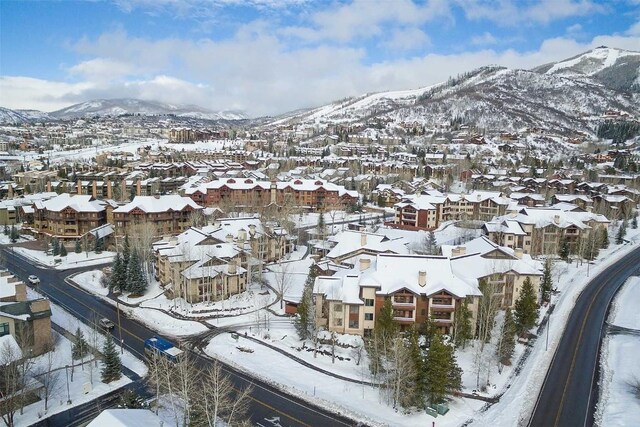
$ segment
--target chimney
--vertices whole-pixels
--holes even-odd
[[[276,204],[277,202],[277,184],[275,179],[271,181],[270,186],[270,204]]]
[[[365,233],[361,233],[361,239],[360,244],[361,246],[365,246],[367,243],[367,235]]]
[[[256,225],[254,224],[250,224],[249,227],[249,233],[252,237],[253,236],[256,234]]]
[[[238,240],[241,241],[245,241],[247,237],[247,233],[245,229],[243,228],[241,228],[238,232]]]
[[[81,180],[78,179],[77,182],[77,193],[78,195],[82,195],[82,184]]]
[[[92,196],[94,199],[97,198],[97,182],[98,181],[94,180],[92,182]]]
[[[236,261],[235,259],[231,259],[228,264],[228,274],[233,275],[237,274],[237,268]]]
[[[108,199],[112,199],[113,197],[113,192],[112,185],[109,179],[107,179],[106,182],[106,198]]]
[[[426,271],[422,270],[420,270],[418,276],[418,282],[419,286],[424,287],[426,284],[426,278],[427,274]]]
[[[120,196],[120,200],[123,200],[128,199],[127,188],[126,180],[124,178],[121,182],[121,189]]]
[[[226,242],[229,243],[233,243],[234,238],[232,234],[227,234],[226,237]]]
[[[554,222],[555,224],[559,224],[560,222],[560,215],[554,215]]]
[[[137,179],[136,184],[136,195],[139,196],[142,194],[141,192],[141,188],[142,182],[141,184],[141,179]]]
[[[51,181],[49,180],[47,181],[46,190],[47,192],[51,192],[53,191],[52,188]],[[10,185],[9,186],[10,188]]]
[[[464,246],[458,246],[452,249],[451,258],[452,256],[452,258],[464,255],[466,254],[466,247]]]
[[[521,248],[515,248],[514,251],[514,255],[519,259],[521,259],[523,255],[523,249]]]
[[[359,267],[360,271],[363,271],[371,267],[371,260],[367,258],[360,258],[359,263]]]

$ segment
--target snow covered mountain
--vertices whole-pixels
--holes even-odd
[[[545,74],[573,78],[589,77],[610,88],[623,91],[630,91],[640,92],[640,52],[609,48],[603,46],[565,60],[536,67],[533,71]]]
[[[29,122],[34,121],[46,121],[55,120],[47,113],[36,110],[13,110],[1,107],[0,108],[0,124],[6,124],[15,125]]]
[[[207,120],[242,120],[247,118],[244,113],[235,111],[228,111],[214,112],[198,106],[192,105],[176,105],[144,100],[126,98],[124,99],[102,99],[89,101],[82,103],[73,105],[50,113],[53,117],[60,119],[70,119],[91,116],[119,116],[127,114],[136,114],[149,116],[164,115],[175,115],[181,117],[189,117]]]
[[[270,125],[293,123],[308,124],[347,124],[366,123],[375,118],[383,119],[389,126],[418,123],[430,127],[458,118],[477,127],[492,130],[515,131],[524,128],[536,128],[560,134],[569,134],[579,131],[593,133],[599,117],[607,110],[616,110],[628,113],[632,117],[640,117],[640,89],[630,93],[635,87],[629,82],[637,82],[640,53],[606,48],[599,48],[571,59],[529,70],[514,70],[493,66],[480,68],[435,85],[414,90],[375,93],[339,101],[322,107],[277,118]],[[630,89],[621,92],[622,87]]]

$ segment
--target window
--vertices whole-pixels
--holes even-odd
[[[373,313],[365,313],[364,318],[366,320],[372,321],[373,319]]]
[[[358,314],[359,312],[359,306],[355,305],[350,305],[349,308],[349,313],[352,314]]]
[[[349,323],[349,328],[353,328],[355,329],[359,328],[359,321],[357,320],[350,320]]]
[[[334,326],[342,326],[342,318],[334,318]]]
[[[1,323],[0,326],[0,336],[4,336],[9,334],[10,332],[10,330],[9,323]]]
[[[334,304],[333,308],[334,312],[342,312],[343,309],[342,304]]]
[[[374,306],[374,299],[365,299],[365,306],[371,307]]]

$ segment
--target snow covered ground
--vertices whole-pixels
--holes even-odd
[[[101,270],[92,270],[85,272],[81,273],[68,277],[71,279],[78,285],[84,289],[94,294],[102,295],[104,296],[108,295],[108,289],[102,285],[102,279],[104,275]]]
[[[609,249],[601,250],[599,255],[592,265],[571,263],[557,262],[554,267],[553,278],[554,284],[559,292],[552,301],[555,306],[554,312],[550,317],[548,333],[548,348],[545,348],[547,332],[543,331],[545,338],[536,341],[527,360],[518,376],[516,376],[498,403],[494,404],[487,410],[474,416],[472,425],[482,426],[489,425],[512,426],[519,425],[527,420],[535,404],[535,398],[542,385],[547,370],[564,329],[565,322],[569,315],[579,294],[583,290],[589,279],[627,253],[635,249],[640,238],[640,229],[628,229],[627,234],[628,243],[621,245],[610,244]],[[610,231],[610,236],[614,234]]]
[[[63,270],[94,265],[98,265],[112,262],[116,252],[104,251],[98,254],[92,251],[79,253],[72,252],[68,252],[68,255],[63,257],[59,256],[48,255],[43,251],[18,247],[13,247],[13,250],[40,265],[49,267],[53,267],[59,270]]]
[[[603,343],[601,351],[601,365],[600,396],[596,412],[596,423],[601,426],[628,426],[637,425],[640,415],[640,394],[636,394],[632,391],[630,383],[640,384],[640,365],[637,361],[637,356],[640,352],[640,335],[636,334],[609,332]],[[608,320],[609,324],[635,330],[640,332],[640,317],[637,310],[640,305],[640,277],[632,277],[625,284],[616,297],[613,303],[611,313]]]
[[[289,358],[263,346],[251,342],[240,337],[238,342],[229,334],[221,334],[210,341],[205,350],[207,354],[221,359],[276,385],[282,389],[320,405],[349,415],[370,425],[415,426],[429,426],[435,421],[438,427],[458,426],[484,405],[484,402],[468,399],[456,398],[450,404],[450,410],[448,414],[434,418],[423,412],[408,414],[398,412],[381,400],[379,390],[370,386],[365,386],[323,375],[312,369],[298,365],[292,370],[292,362]],[[361,378],[367,379],[368,371],[362,364],[359,368]],[[242,352],[238,347],[244,348]]]

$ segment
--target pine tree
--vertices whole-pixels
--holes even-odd
[[[311,266],[304,288],[301,300],[297,310],[297,315],[295,319],[295,326],[300,339],[304,340],[308,338],[310,333],[310,322],[315,322],[315,316],[312,298],[312,293],[313,285],[315,281],[316,273],[314,266]]]
[[[417,407],[424,407],[424,397],[427,385],[426,382],[425,359],[424,355],[419,343],[419,335],[418,331],[415,327],[411,329],[409,337],[409,351],[413,364],[415,376],[414,382],[415,386],[410,401],[410,406]]]
[[[633,217],[631,223],[632,230],[633,229],[637,229],[638,227],[637,212]]]
[[[529,277],[527,277],[524,282],[518,298],[515,303],[515,321],[518,334],[522,336],[535,325],[538,313],[537,300],[533,286]]]
[[[542,300],[544,302],[548,302],[550,301],[553,284],[552,281],[552,262],[550,258],[546,258],[544,265],[543,274],[541,282],[541,286]]]
[[[515,341],[516,327],[511,310],[507,308],[505,313],[505,317],[499,344],[496,349],[496,353],[501,364],[509,366],[511,364],[511,360],[515,346]]]
[[[461,389],[461,371],[456,362],[453,347],[444,344],[440,335],[436,334],[433,338],[431,345],[429,348],[424,366],[425,374],[425,390],[428,401],[432,404],[436,404],[442,402],[445,397]]]
[[[4,227],[4,235],[9,236],[10,231],[8,226],[5,222]]]
[[[626,221],[624,221],[620,226],[616,235],[615,243],[618,245],[624,243],[624,237],[626,233]]]
[[[103,348],[103,366],[101,374],[103,383],[108,383],[117,380],[121,377],[121,360],[114,342],[111,335],[107,335]]]
[[[127,290],[136,295],[143,295],[147,288],[147,280],[142,270],[142,265],[140,260],[136,251],[133,251],[130,256],[126,271]]]
[[[569,243],[567,239],[563,237],[561,240],[558,254],[561,259],[565,261],[568,261],[570,253],[570,248]]]
[[[80,254],[82,251],[82,247],[80,239],[77,239],[75,243],[75,253]]]
[[[393,308],[391,298],[385,298],[384,303],[376,319],[374,332],[380,337],[384,339],[389,339],[395,335],[398,329],[398,325],[393,318]]]
[[[120,406],[127,409],[143,409],[145,406],[143,398],[137,394],[133,390],[127,389],[123,393],[120,398]]]
[[[128,236],[126,233],[123,244],[122,255],[123,264],[126,266],[128,265],[131,250],[129,242]]]
[[[68,253],[64,244],[60,244],[60,248],[59,253],[60,256],[64,257],[68,255]]]
[[[326,229],[326,225],[323,212],[321,210],[318,217],[317,226],[317,230],[320,235],[322,240],[324,240],[324,237],[326,232],[325,227]]]
[[[53,239],[52,248],[52,252],[53,256],[55,256],[59,255],[60,248],[59,245],[59,240],[56,238]]]
[[[429,254],[433,255],[437,255],[439,253],[440,249],[437,243],[436,236],[435,238],[435,233],[431,230],[428,235],[428,242]]]
[[[19,234],[14,224],[11,226],[10,235],[10,239],[11,243],[16,243],[17,239],[19,238]]]
[[[89,351],[89,347],[79,326],[76,331],[75,337],[75,341],[72,348],[72,355],[73,359],[80,359],[86,356]]]
[[[609,242],[608,229],[605,225],[605,227],[601,227],[599,232],[600,238],[599,236],[600,246],[603,249],[607,249],[609,245]]]
[[[112,270],[110,279],[109,284],[109,292],[121,292],[126,290],[126,267],[120,253],[116,253],[114,261],[112,265]]]
[[[103,249],[104,243],[104,242],[103,238],[96,236],[95,240],[94,241],[94,252],[97,253],[101,253]]]
[[[454,315],[454,342],[456,346],[460,346],[464,349],[466,346],[467,341],[473,337],[472,322],[471,323],[472,314],[468,307],[466,300],[461,300],[457,303]]]

